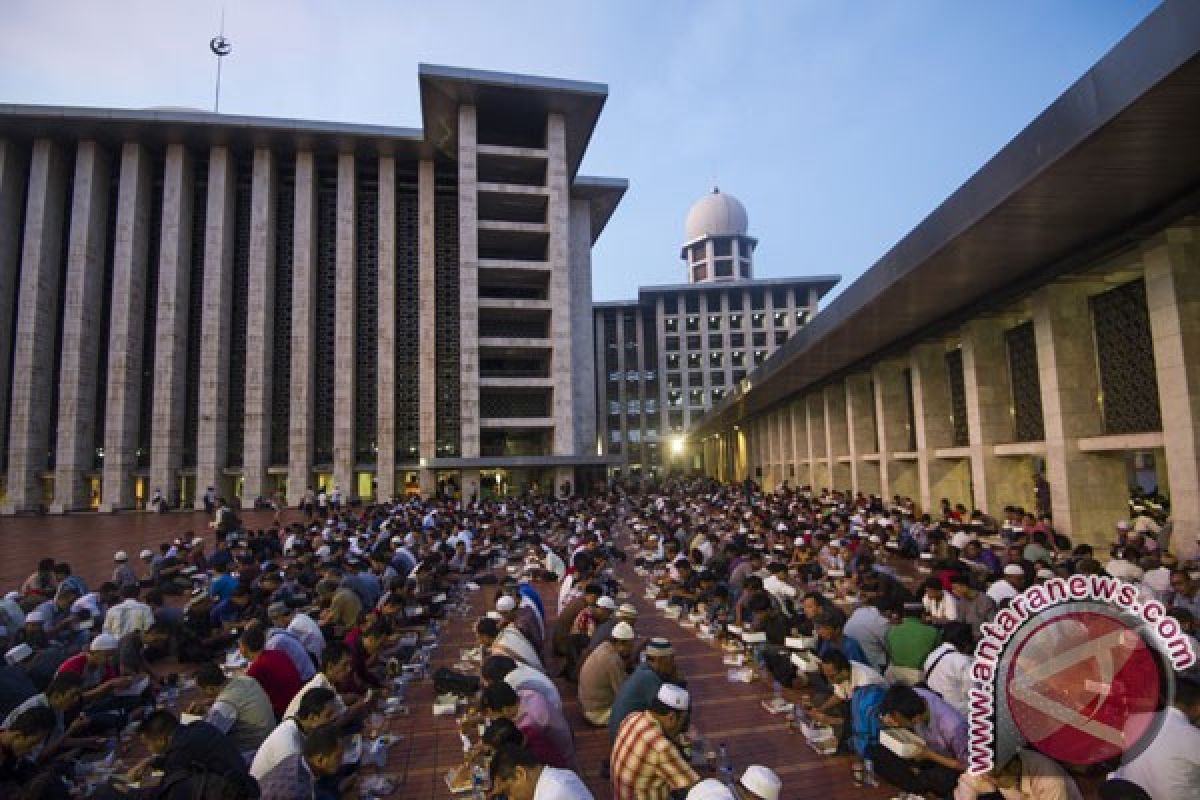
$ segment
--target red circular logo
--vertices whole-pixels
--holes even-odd
[[[1041,624],[1020,642],[1009,667],[1005,689],[1013,722],[1026,741],[1045,755],[1074,765],[1088,765],[1111,759],[1131,749],[1157,730],[1158,711],[1163,707],[1165,691],[1161,663],[1139,633],[1114,616],[1090,611],[1078,611],[1059,615]]]

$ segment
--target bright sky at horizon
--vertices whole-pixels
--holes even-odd
[[[750,215],[750,233],[758,238],[756,278],[842,273],[841,289],[865,271],[1154,9],[1155,0],[1011,0],[1005,3],[964,3],[957,0],[888,0],[723,2],[712,0],[485,2],[382,0],[226,0],[226,31],[235,49],[224,65],[221,111],[228,113],[420,127],[416,64],[423,62],[603,82],[610,95],[583,166],[584,173],[626,177],[632,186],[593,252],[594,300],[633,298],[639,285],[685,282],[679,251],[687,209],[715,183],[743,201]],[[221,0],[55,0],[0,0],[0,102],[118,107],[185,106],[211,109],[215,64],[206,44],[219,25]]]

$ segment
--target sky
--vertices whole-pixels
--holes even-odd
[[[420,127],[416,64],[435,63],[607,83],[610,94],[580,171],[629,179],[629,190],[593,251],[593,294],[596,301],[635,298],[638,285],[685,282],[679,251],[687,209],[715,185],[742,200],[749,213],[750,233],[758,238],[756,278],[841,274],[843,289],[884,254],[1157,6],[1149,0],[639,0],[456,1],[442,0],[0,0],[0,102],[142,108],[156,105],[212,108],[216,61],[207,48],[223,14],[234,51],[223,63],[222,113]]]

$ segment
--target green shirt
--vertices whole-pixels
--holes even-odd
[[[887,649],[890,656],[890,665],[921,670],[926,658],[939,642],[940,634],[937,628],[926,624],[914,617],[905,617],[901,624],[892,626],[887,633],[886,638]]]

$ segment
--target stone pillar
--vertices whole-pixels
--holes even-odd
[[[468,459],[478,458],[480,454],[479,407],[478,302],[478,260],[477,119],[475,106],[464,105],[459,108],[458,133],[460,300],[460,395],[461,457]]]
[[[422,464],[426,464],[436,456],[436,394],[436,349],[437,341],[436,318],[436,284],[435,169],[433,160],[424,159],[418,165],[418,285],[419,307],[418,325],[420,334],[418,343],[419,391],[419,457]],[[422,495],[429,496],[437,489],[433,470],[423,466],[419,477]]]
[[[353,468],[356,460],[356,319],[357,275],[356,249],[355,158],[353,153],[341,153],[338,157],[336,226],[335,352],[334,418],[333,423],[333,483],[348,497],[358,494]]]
[[[1170,489],[1173,534],[1169,547],[1183,559],[1195,558],[1197,554],[1197,532],[1200,528],[1200,362],[1200,242],[1195,228],[1172,228],[1145,244],[1143,255],[1147,301],[1153,338],[1160,408],[1163,422],[1164,445]],[[1160,478],[1160,487],[1168,483]]]
[[[50,397],[58,353],[54,351],[58,316],[66,185],[68,178],[66,161],[61,148],[50,140],[40,139],[33,144],[29,176],[13,357],[6,514],[38,509],[43,501],[41,474],[47,467],[47,451],[51,442]]]
[[[826,426],[823,393],[818,390],[805,395],[806,420],[810,438],[809,442],[812,459],[813,490],[817,492],[822,488],[827,488],[831,486],[832,473],[829,460],[829,440]]]
[[[86,474],[95,467],[95,405],[99,376],[101,305],[95,301],[104,291],[107,246],[110,167],[108,154],[94,141],[84,141],[77,144],[68,247],[61,354],[55,471],[55,494],[49,512],[58,513],[89,508],[90,494]]]
[[[945,348],[941,342],[917,345],[911,352],[911,368],[918,463],[918,480],[921,507],[927,511],[935,510],[943,497],[955,502],[970,503],[970,477],[963,466],[952,459],[938,459],[935,454],[936,449],[950,447],[953,441],[950,392],[945,360]]]
[[[823,389],[826,434],[828,438],[827,454],[829,458],[832,488],[845,489],[851,486],[851,474],[850,465],[842,462],[840,458],[849,455],[847,419],[846,412],[845,389],[839,382]]]
[[[164,171],[160,255],[159,261],[155,359],[151,443],[151,464],[148,497],[159,488],[168,499],[177,485],[181,464],[186,394],[186,360],[189,310],[190,260],[192,247],[193,167],[191,158],[182,144],[168,145]]]
[[[915,489],[910,486],[901,487],[900,475],[911,471],[910,462],[902,462],[894,459],[892,454],[909,451],[909,446],[906,391],[902,372],[903,364],[889,360],[876,363],[872,368],[877,435],[880,458],[880,494],[886,498],[899,494],[915,494]]]
[[[480,469],[463,469],[460,474],[461,476],[461,495],[463,503],[468,503],[473,495],[478,499],[480,495]]]
[[[571,357],[572,426],[573,430],[572,453],[586,454],[595,452],[596,428],[596,363],[592,361],[595,342],[592,323],[592,265],[591,250],[592,234],[590,201],[576,197],[570,204],[569,243],[568,251],[570,312],[568,329]],[[639,339],[639,368],[644,370],[648,367],[642,362],[642,339],[646,334],[640,312],[637,316],[637,328]],[[644,380],[638,383],[641,404],[644,436],[646,399]]]
[[[964,381],[968,421],[972,478],[976,507],[989,514],[998,514],[1005,505],[1017,502],[1022,478],[1019,460],[994,456],[994,446],[1012,440],[1011,391],[1008,375],[1004,325],[992,318],[976,318],[965,324],[961,330]],[[1024,485],[1030,485],[1032,476],[1024,476]]]
[[[796,468],[794,485],[798,487],[811,484],[812,480],[811,455],[809,447],[807,424],[803,402],[793,398],[788,404],[788,412],[791,418],[792,446]]]
[[[253,160],[248,261],[245,378],[245,409],[243,459],[243,497],[250,500],[268,493],[267,469],[270,463],[271,424],[273,400],[273,351],[275,347],[274,312],[275,307],[276,231],[277,177],[273,151],[264,147],[255,150]]]
[[[296,153],[293,258],[293,294],[292,299],[290,417],[287,491],[289,504],[295,506],[312,483],[312,461],[314,448],[316,299],[317,289],[317,196],[317,179],[315,157],[311,150]]]
[[[12,321],[16,312],[16,306],[21,245],[21,216],[25,195],[25,186],[28,163],[24,152],[12,141],[0,139],[0,319]],[[6,369],[0,369],[0,464],[4,463],[8,448],[8,426],[2,423],[7,420],[13,373]],[[11,324],[0,325],[0,365],[9,365],[13,346],[13,332]]]
[[[554,420],[553,445],[552,454],[569,455],[575,452],[574,429],[574,403],[572,380],[572,329],[570,267],[568,256],[570,193],[566,146],[566,122],[561,112],[551,112],[547,118],[547,182],[548,196],[546,218],[549,231],[547,253],[550,270],[548,297],[551,309],[550,331],[552,351],[551,373],[553,382],[552,412]]]
[[[1097,399],[1099,391],[1091,317],[1086,287],[1075,284],[1052,284],[1039,289],[1031,298],[1037,348],[1045,432],[1047,478],[1051,491],[1051,507],[1056,528],[1082,543],[1106,544],[1115,521],[1127,515],[1128,488],[1123,453],[1090,454],[1079,452],[1077,439],[1101,434],[1104,427]]]
[[[378,292],[376,466],[376,501],[390,499],[396,494],[396,408],[395,397],[396,363],[396,166],[394,156],[385,155],[379,158],[378,173]],[[417,343],[408,343],[410,348]]]
[[[132,508],[135,502],[133,470],[137,467],[137,447],[141,416],[142,364],[150,220],[153,186],[153,158],[145,146],[134,142],[126,142],[122,149],[113,250],[113,273],[111,297],[104,456],[100,511],[107,512]]]
[[[878,454],[871,377],[865,373],[855,373],[845,379],[845,396],[849,451],[851,458],[851,481],[855,490],[870,494],[880,494],[880,462],[867,460],[864,456]]]
[[[227,146],[214,146],[209,154],[204,259],[204,281],[201,316],[201,341],[198,384],[197,457],[194,508],[204,510],[204,498],[208,486],[215,487],[218,496],[224,496],[224,469],[227,463],[229,388],[229,357],[231,342],[231,319],[233,284],[233,254],[235,223],[236,164]]]

